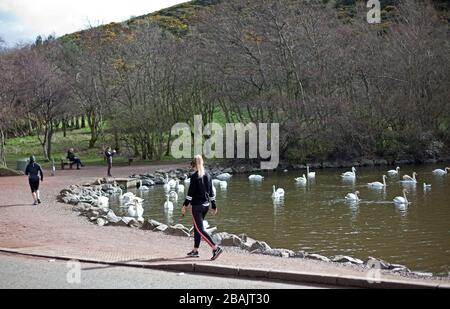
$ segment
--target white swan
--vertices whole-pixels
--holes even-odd
[[[184,180],[184,184],[189,186],[190,184],[190,177],[188,177],[185,173],[184,178],[185,176]]]
[[[109,201],[108,197],[104,196],[99,196],[97,200],[97,206],[101,208],[108,208],[109,206]]]
[[[225,181],[231,178],[232,176],[231,174],[227,173],[223,173],[217,176],[215,177],[220,180]]]
[[[169,196],[171,197],[169,198],[176,202],[178,201],[178,196],[177,192],[173,191],[170,191]]]
[[[223,189],[227,189],[228,184],[227,181],[220,181],[219,186],[219,188],[225,190]]]
[[[173,204],[170,200],[170,195],[166,195],[166,199],[167,198],[165,203],[164,204],[164,209],[173,210]]]
[[[395,204],[400,205],[405,205],[409,204],[409,203],[406,196],[407,191],[405,188],[403,191],[403,197],[399,196],[394,198],[393,200]]]
[[[169,179],[169,175],[167,173],[166,176],[166,184],[168,184],[169,188],[172,189],[176,189],[177,183],[174,179]]]
[[[386,186],[386,175],[383,175],[383,183],[380,182],[376,182],[368,183],[368,187],[371,188],[379,189],[381,188],[385,188]]]
[[[355,179],[356,177],[356,168],[354,167],[352,167],[352,171],[344,172],[346,173],[341,174],[341,177],[345,179]]]
[[[285,193],[284,189],[280,188],[276,189],[275,185],[273,185],[273,191],[272,198],[276,199],[283,198],[284,198]]]
[[[437,169],[433,170],[432,174],[439,176],[443,176],[447,175],[450,170],[449,166],[444,169]]]
[[[307,167],[307,177],[310,178],[315,178],[316,176],[316,172],[310,172],[310,168],[308,164]]]
[[[217,179],[213,179],[212,182],[213,186],[219,186],[221,181],[222,180]]]
[[[134,200],[132,203],[128,204],[128,208],[127,210],[128,216],[135,218],[139,218],[138,219],[143,217],[144,210],[141,203],[137,200]]]
[[[185,189],[184,185],[182,185],[180,184],[180,180],[178,179],[176,180],[177,184],[176,189],[177,187],[177,192],[182,193],[184,193]]]
[[[304,173],[302,177],[295,178],[295,181],[300,184],[306,184],[307,182],[307,177],[305,175]]]
[[[359,195],[360,193],[361,192],[357,191],[353,193],[349,193],[345,196],[345,200],[348,201],[352,202],[356,202],[360,201]]]
[[[251,181],[261,181],[265,178],[263,176],[259,175],[251,175],[247,178]]]
[[[128,192],[120,196],[120,203],[121,205],[125,205],[131,203],[134,199],[138,199],[132,192]]]
[[[417,175],[416,171],[415,173],[414,171],[411,178],[409,175],[404,175],[403,178],[403,182],[406,183],[417,183],[416,177]]]
[[[163,188],[166,194],[167,193],[171,190],[171,189],[170,185],[167,183],[166,182],[163,186]]]
[[[391,170],[387,171],[388,176],[392,176],[390,177],[397,176],[399,173],[400,167],[396,167],[396,169],[395,170]]]
[[[148,191],[149,189],[148,187],[142,184],[142,180],[139,180],[139,185],[140,183],[138,190],[141,191]]]

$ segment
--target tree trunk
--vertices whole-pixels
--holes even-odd
[[[170,144],[171,140],[171,132],[170,130],[169,135],[167,142],[166,151],[166,156],[170,156],[170,152],[171,148],[170,149],[171,142]]]
[[[0,166],[5,166],[6,168],[6,164],[5,143],[5,137],[4,133],[2,129],[0,129]]]
[[[81,128],[85,128],[86,126],[85,117],[84,113],[82,116],[81,114]]]
[[[75,127],[78,131],[80,128],[80,118],[77,116],[75,119]]]
[[[30,116],[28,118],[28,130],[30,130],[26,133],[29,135],[33,135],[32,134],[34,130],[33,129],[33,127]]]
[[[95,114],[96,113],[90,113],[92,114],[87,117],[88,124],[90,128],[91,134],[91,138],[89,142],[89,149],[95,148],[94,147],[99,135],[98,125],[97,122],[97,118]]]
[[[64,138],[67,137],[67,117],[63,119],[62,122],[63,132],[63,136]]]
[[[52,124],[49,130],[48,129],[47,144],[47,155],[46,160],[47,162],[51,160],[52,158],[52,152],[51,154],[52,148],[52,144],[53,130],[53,126]]]

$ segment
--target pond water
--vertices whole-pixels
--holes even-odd
[[[269,172],[262,173],[264,180],[259,183],[250,182],[247,175],[235,175],[230,179],[226,190],[217,189],[217,203],[220,213],[216,216],[208,214],[207,219],[211,226],[217,226],[218,230],[236,234],[244,233],[253,238],[266,241],[272,248],[284,248],[322,254],[328,256],[343,254],[353,256],[365,260],[369,255],[394,263],[403,264],[415,271],[432,272],[437,275],[448,275],[450,270],[450,176],[434,176],[432,170],[443,166],[426,165],[414,166],[402,166],[399,177],[387,177],[387,189],[377,190],[368,188],[367,182],[380,181],[388,168],[357,168],[357,177],[355,182],[342,181],[340,174],[350,169],[331,169],[317,170],[316,179],[303,186],[295,183],[294,179],[307,171]],[[184,200],[184,194],[180,195],[172,213],[164,210],[165,193],[161,185],[144,192],[133,191],[139,196],[144,197],[145,218],[151,218],[167,224],[181,223],[191,227],[190,216],[182,217],[179,210]],[[271,197],[273,185],[283,188],[286,192],[284,202],[274,203]],[[396,206],[392,201],[395,196],[402,196],[403,187],[408,190],[407,197],[411,204],[407,207]],[[398,180],[405,174],[412,175],[413,171],[418,173],[416,185],[405,185]],[[361,201],[357,204],[347,203],[344,198],[347,193],[359,190]],[[431,184],[431,188],[424,191],[423,182]],[[111,202],[117,208],[117,198]]]

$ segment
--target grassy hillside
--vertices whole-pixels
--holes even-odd
[[[133,31],[133,28],[149,22],[156,23],[164,29],[175,35],[179,36],[187,33],[190,23],[189,19],[194,16],[198,12],[213,6],[224,0],[193,0],[158,11],[129,19],[120,23],[112,23],[98,27],[106,32],[105,33],[114,35],[122,33],[128,33]],[[338,12],[339,17],[345,20],[353,18],[356,13],[355,6],[360,5],[364,6],[367,0],[322,0],[324,5],[333,6]],[[387,20],[394,15],[395,5],[399,0],[381,0],[382,12],[382,19]],[[450,22],[450,0],[431,0],[434,4],[442,13],[443,18]],[[85,33],[90,30],[82,31],[66,35],[60,39],[67,41],[76,40],[82,38]]]

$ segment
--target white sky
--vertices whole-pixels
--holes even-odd
[[[138,16],[150,13],[179,3],[188,2],[185,0],[0,0],[0,36],[10,45],[21,42],[25,42],[34,41],[37,35],[42,35],[46,36],[52,34],[59,36],[86,28],[90,24],[95,26],[112,22],[119,22],[128,19],[132,16]]]

